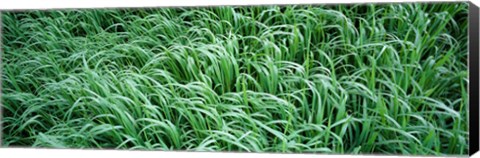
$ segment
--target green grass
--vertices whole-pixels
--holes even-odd
[[[467,63],[467,3],[399,4],[309,6],[257,6],[193,8],[111,9],[4,12],[2,16],[3,28],[2,80],[3,128],[2,145],[65,148],[98,148],[166,150],[267,152],[304,152],[348,154],[369,153],[426,155],[468,154],[467,87],[468,82]]]

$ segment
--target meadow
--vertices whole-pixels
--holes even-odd
[[[468,4],[463,3],[443,3],[332,5],[245,6],[229,6],[162,8],[140,8],[14,11],[2,12],[2,121],[2,146],[7,147],[32,147],[100,149],[217,151],[349,154],[463,155],[468,153],[468,125],[467,20]]]

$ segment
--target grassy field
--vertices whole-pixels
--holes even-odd
[[[2,61],[3,146],[24,146],[35,147],[211,151],[343,153],[347,154],[368,153],[428,155],[468,154],[468,132],[467,13],[468,5],[464,3],[418,4],[262,6],[191,8],[111,9],[3,12]]]

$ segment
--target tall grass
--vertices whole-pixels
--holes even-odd
[[[211,151],[283,152],[412,154],[421,155],[468,154],[467,99],[467,3],[412,4],[267,6],[188,8],[125,9],[106,9],[8,12],[3,14],[2,94],[3,116],[3,145],[64,148],[97,148]]]

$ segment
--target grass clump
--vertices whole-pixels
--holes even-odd
[[[467,53],[467,3],[423,4],[406,4],[265,6],[135,9],[106,9],[6,12],[2,15],[3,29],[2,79],[3,129],[2,145],[65,148],[96,148],[210,151],[286,152],[345,153],[350,154],[367,153],[427,155],[468,154],[467,113],[468,98]]]

